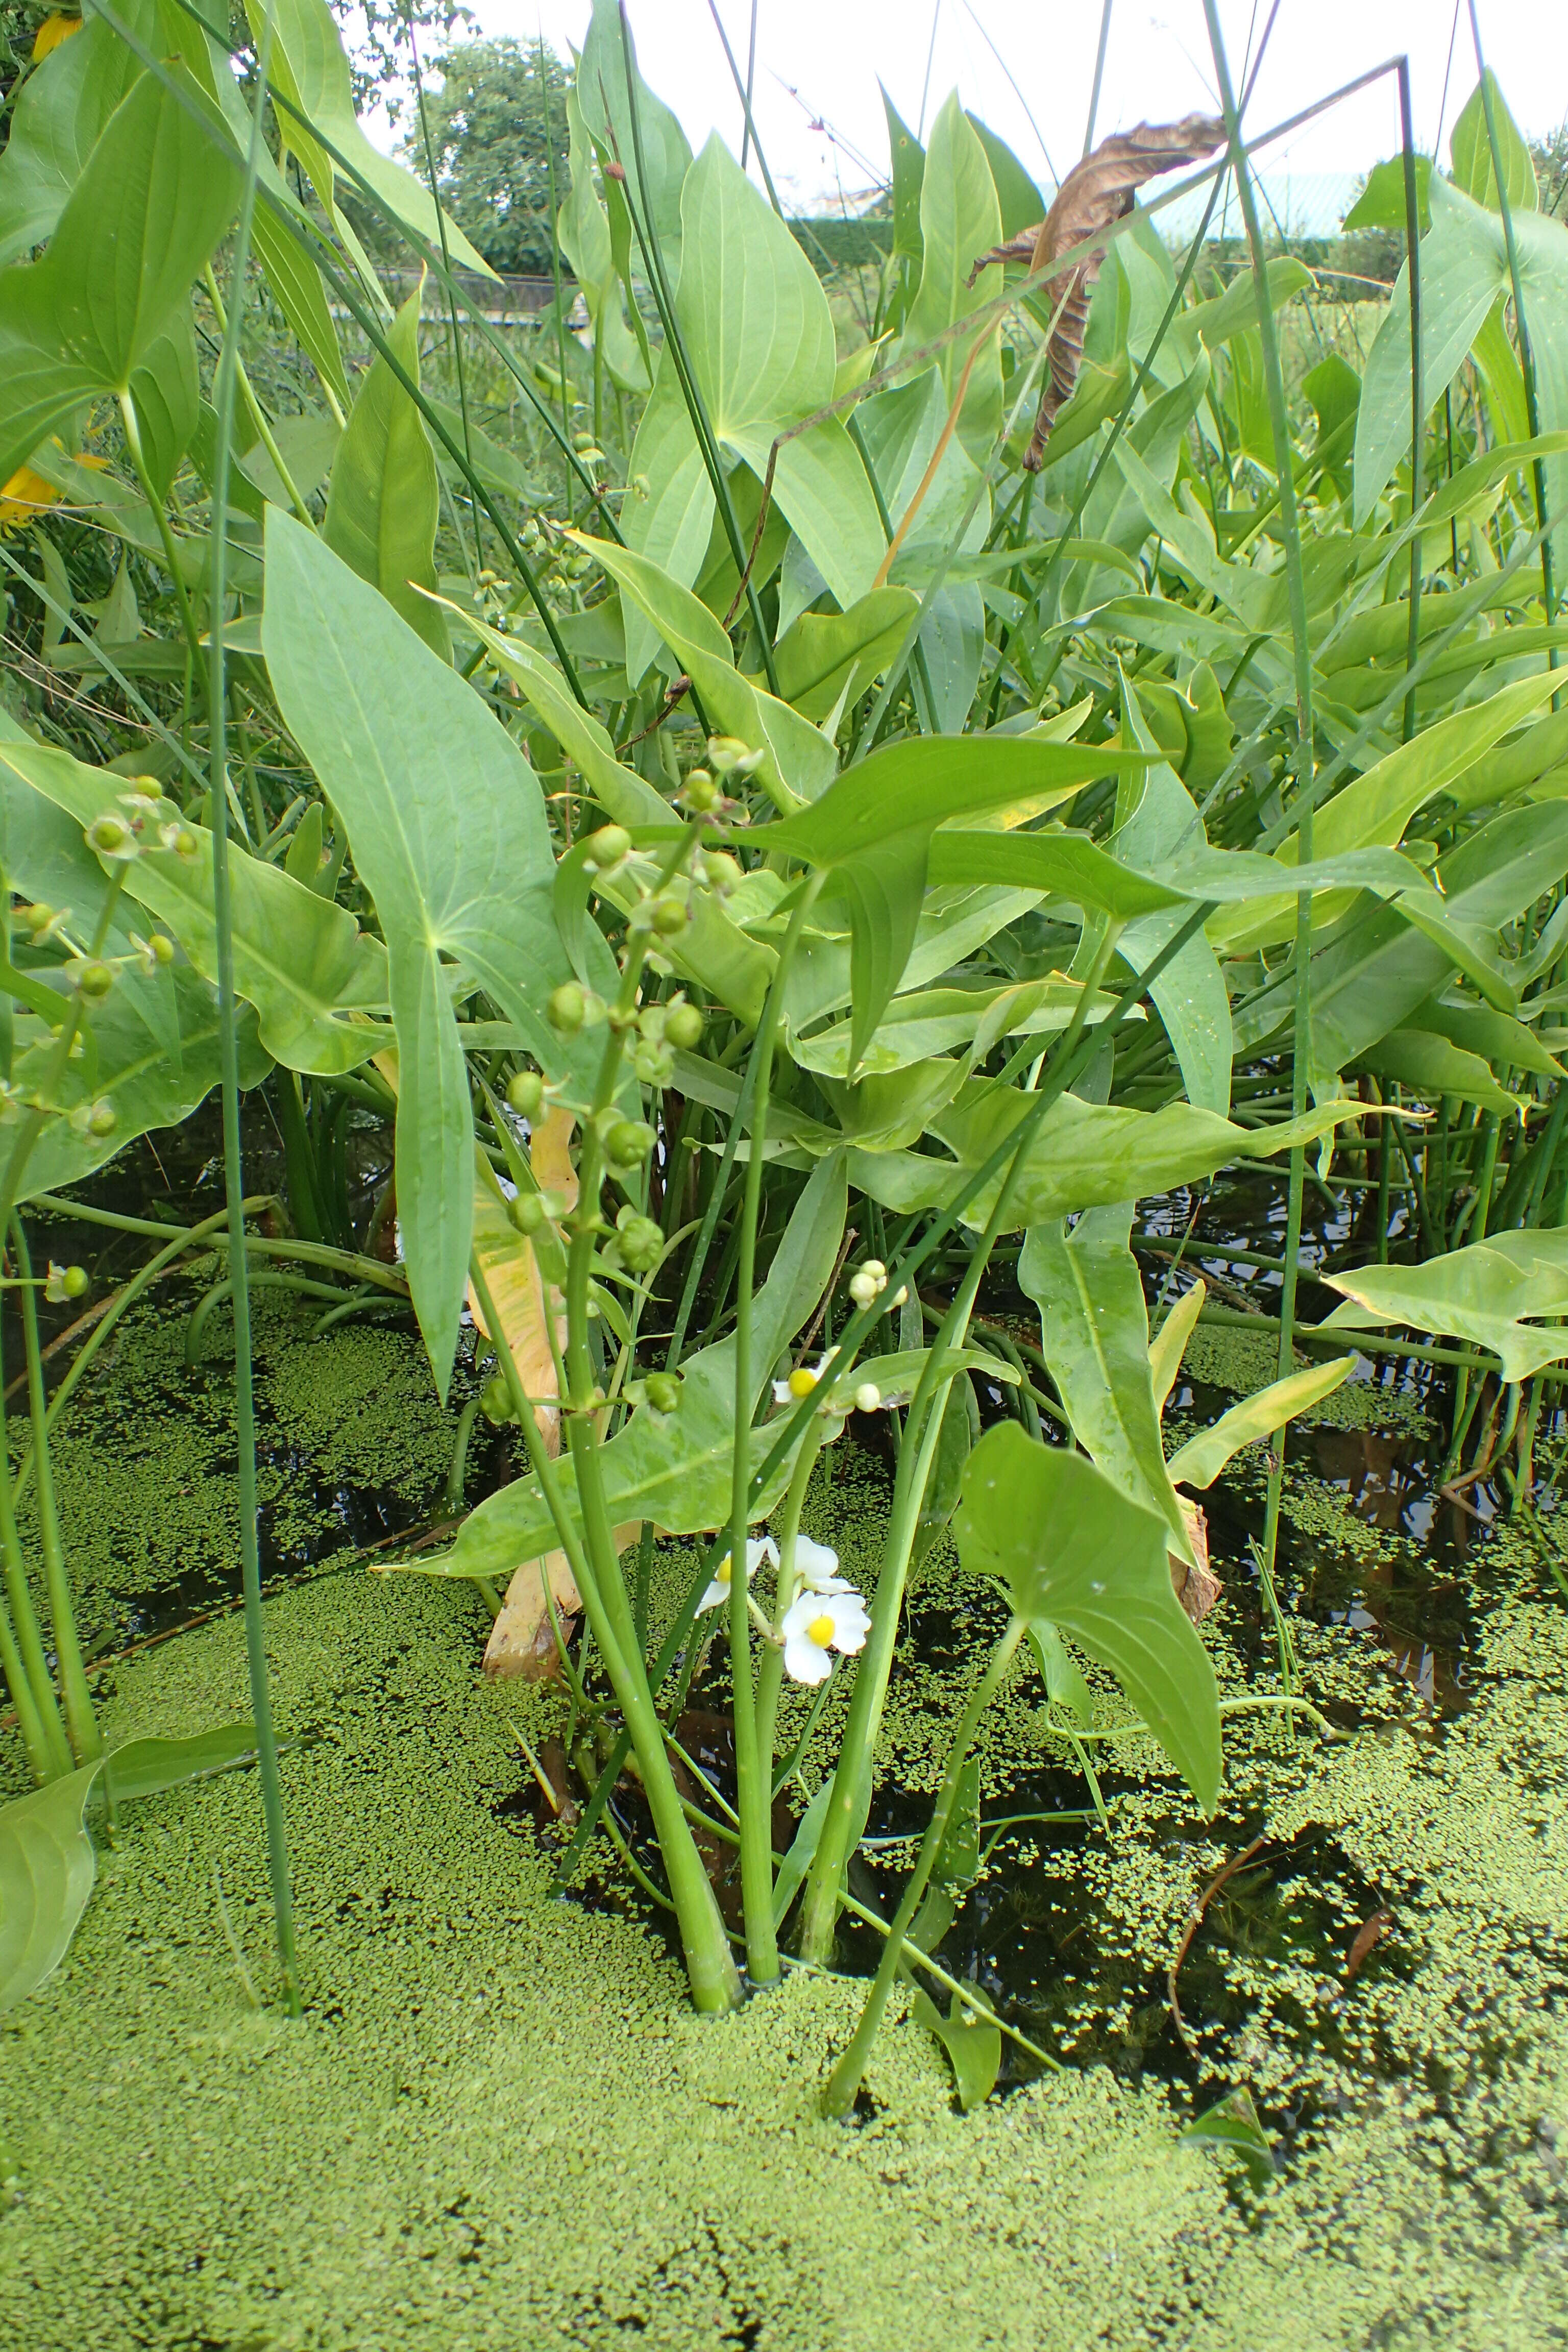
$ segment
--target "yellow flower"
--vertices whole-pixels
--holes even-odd
[[[81,30],[83,19],[79,15],[68,15],[58,10],[44,19],[37,31],[32,51],[33,61],[37,64],[64,42]]]
[[[58,499],[60,492],[27,466],[23,465],[0,488],[0,535],[24,529]]]

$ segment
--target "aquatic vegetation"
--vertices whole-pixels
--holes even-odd
[[[65,1957],[92,1881],[87,1799],[125,1800],[256,1754],[284,2006],[300,2002],[287,1827],[263,1634],[257,1411],[313,1422],[309,1369],[255,1377],[251,1294],[341,1325],[411,1316],[426,1370],[369,1330],[321,1475],[354,1470],[356,1412],[398,1418],[397,1475],[446,1482],[449,1539],[385,1554],[380,1607],[469,1583],[491,1615],[490,1664],[562,1683],[550,1757],[519,1730],[567,1887],[605,1853],[674,1926],[694,2007],[716,2014],[854,1955],[868,1980],[820,2095],[826,2116],[852,2114],[902,2000],[946,2052],[965,2112],[984,2105],[1010,2049],[1047,2068],[1056,2053],[938,1957],[999,1838],[1053,1822],[1109,1823],[1109,1758],[1215,1819],[1228,1801],[1223,1739],[1268,1716],[1308,1778],[1307,1737],[1332,1727],[1302,1668],[1284,1555],[1322,1500],[1293,1469],[1291,1422],[1380,1430],[1344,1383],[1363,1354],[1455,1373],[1436,1493],[1453,1514],[1506,1511],[1531,1559],[1568,1596],[1550,1451],[1568,1324],[1568,1094],[1554,1026],[1568,955],[1559,513],[1568,481],[1568,249],[1482,58],[1442,169],[1418,170],[1402,60],[1403,152],[1372,174],[1357,216],[1406,232],[1407,258],[1364,361],[1294,365],[1308,268],[1263,241],[1249,124],[1205,0],[1220,114],[1093,142],[1051,203],[952,96],[921,144],[893,122],[892,244],[855,345],[789,226],[716,137],[698,154],[639,74],[626,10],[595,0],[573,91],[558,241],[583,292],[516,337],[485,316],[484,267],[429,189],[368,143],[326,0],[258,0],[241,41],[160,0],[38,47],[0,162],[0,477],[37,678],[0,711],[6,899],[0,1221],[26,1362],[27,1453],[0,1439],[0,1660],[35,1788],[0,1813],[0,2007],[23,2000]],[[57,1502],[55,1428],[107,1339],[164,1273],[218,1256],[181,1340],[189,1371],[233,1334],[234,1488],[250,1696],[247,1726],[105,1750],[94,1715]],[[1263,1486],[1249,1559],[1277,1655],[1277,1688],[1244,1691],[1218,1672],[1204,1513],[1194,1503],[1237,1456]],[[177,1230],[70,1194],[217,1095],[225,1207]],[[33,1261],[28,1228],[70,1212],[158,1246],[87,1323],[51,1402],[37,1307],[84,1299],[84,1270]],[[986,1821],[981,1799],[998,1719],[1027,1719],[1078,1800]],[[879,1756],[919,1676],[942,1700],[910,1787],[932,1799],[918,1831],[871,1829]],[[855,1429],[884,1450],[889,1482],[859,1557],[804,1529]],[[1178,156],[1207,199],[1198,235],[1173,251],[1136,194]],[[1261,1232],[1197,1235],[1217,1179],[1236,1169],[1273,1188]],[[283,323],[301,411],[285,414],[256,373],[257,277]],[[1193,2127],[1264,2178],[1261,2128],[1238,2089]],[[422,266],[395,301],[343,205],[348,191]],[[1167,1432],[1163,1411],[1186,1369],[1244,1391],[1222,1415]],[[247,1197],[242,1094],[268,1108],[278,1189]],[[950,1674],[906,1639],[926,1577],[946,1593]],[[1246,259],[1217,274],[1205,236],[1226,184],[1246,222]],[[889,1910],[856,1891],[880,1835],[908,1864]],[[1221,1916],[1256,1886],[1248,1852],[1205,1895]],[[1190,1212],[1134,1237],[1136,1203],[1183,1196]],[[499,441],[481,379],[527,420]],[[426,273],[450,338],[426,348]],[[56,673],[114,698],[79,709]]]

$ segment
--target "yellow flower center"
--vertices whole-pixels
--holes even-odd
[[[722,1585],[728,1586],[731,1580],[731,1557],[727,1553],[715,1570],[715,1580]]]
[[[817,1383],[817,1374],[802,1365],[789,1374],[787,1384],[791,1396],[798,1401],[806,1397],[812,1392]]]
[[[835,1621],[831,1615],[825,1613],[810,1621],[805,1630],[809,1639],[816,1645],[825,1648],[829,1646],[836,1629]]]

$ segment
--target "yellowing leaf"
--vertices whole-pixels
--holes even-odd
[[[41,22],[35,36],[32,50],[33,63],[37,64],[82,28],[83,17],[55,10]]]

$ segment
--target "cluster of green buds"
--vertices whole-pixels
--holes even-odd
[[[678,804],[692,814],[718,824],[744,824],[749,813],[734,788],[755,772],[764,755],[762,749],[752,749],[737,738],[715,735],[708,740],[706,764],[696,765],[688,772],[677,797]]]
[[[705,1025],[702,1013],[681,995],[671,999],[641,1006],[636,1017],[635,1074],[641,1083],[658,1089],[669,1085],[674,1076],[676,1050],[693,1051],[701,1042]]]
[[[865,1260],[852,1276],[848,1286],[851,1297],[858,1308],[868,1308],[880,1299],[887,1289],[889,1277],[886,1266],[878,1259]],[[907,1286],[901,1286],[887,1303],[889,1307],[902,1307],[908,1297]]]
[[[85,829],[88,845],[103,859],[124,863],[153,848],[171,853],[185,864],[194,863],[201,847],[194,829],[184,822],[176,806],[166,800],[154,778],[132,778],[131,789],[116,797],[122,814],[106,810]]]
[[[480,592],[481,600],[495,619],[500,620],[510,611],[514,590],[512,581],[488,567],[480,569],[477,575],[477,583]]]
[[[596,444],[594,436],[590,431],[581,430],[573,436],[573,448],[584,470],[593,473],[605,467],[607,462],[605,453]]]

